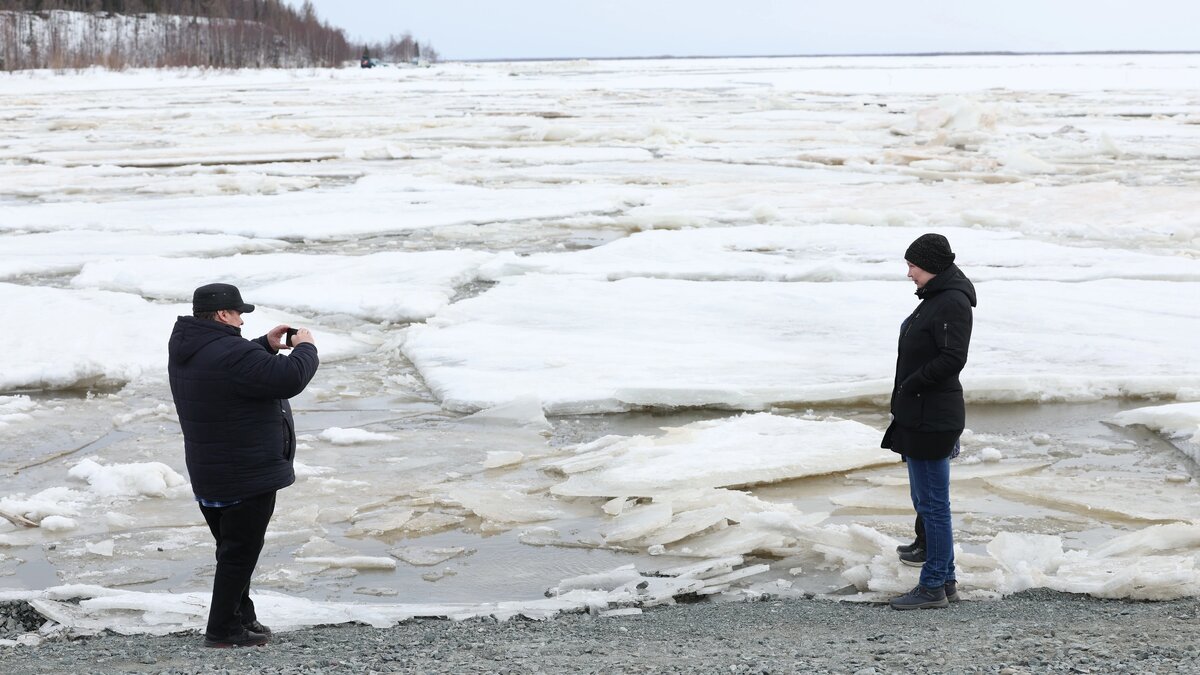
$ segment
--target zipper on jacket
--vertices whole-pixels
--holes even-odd
[[[911,329],[913,323],[919,318],[920,314],[919,308],[910,318],[907,323],[902,337],[906,337]]]
[[[948,348],[948,340],[949,342],[948,333],[948,322],[943,324],[944,342],[944,348]]]

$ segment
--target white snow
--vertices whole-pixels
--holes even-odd
[[[58,524],[74,528],[74,521],[70,520],[71,516],[79,515],[84,503],[89,500],[89,495],[80,491],[60,486],[47,488],[28,496],[21,493],[11,494],[0,499],[0,511],[16,514],[52,529]],[[49,523],[45,523],[46,519],[51,519]]]
[[[482,266],[481,274],[494,279],[530,272],[581,275],[610,280],[643,277],[713,281],[817,281],[896,280],[905,247],[929,228],[816,223],[812,224],[770,225],[639,232],[599,247],[568,253],[540,253],[527,256],[504,254]],[[959,260],[973,281],[1028,280],[1073,282],[1112,279],[1200,281],[1200,259],[1130,251],[1070,246],[1044,242],[1013,232],[1002,232],[945,226],[937,231],[950,238]]]
[[[653,438],[638,436],[607,444],[595,451],[584,445],[576,455],[555,465],[570,478],[551,489],[555,494],[574,496],[651,496],[672,490],[744,486],[831,473],[896,461],[897,455],[879,447],[879,431],[860,423],[845,420],[813,421],[760,413],[711,422],[699,422],[669,431],[665,436]]]
[[[272,592],[258,592],[254,597],[257,612],[280,633],[306,627],[355,622],[382,628],[420,617],[441,617],[459,620],[488,616],[503,621],[519,616],[534,619],[545,619],[563,612],[592,611],[617,616],[631,614],[629,605],[651,606],[673,602],[674,597],[726,584],[728,578],[698,578],[689,575],[643,576],[629,565],[608,572],[566,579],[546,599],[484,603],[346,603],[324,602]],[[76,584],[52,587],[38,592],[0,591],[0,601],[23,600],[74,635],[88,635],[113,627],[126,634],[162,635],[202,628],[208,609],[209,593],[147,593]],[[767,565],[745,567],[734,574],[747,578],[766,571]],[[353,561],[343,559],[327,562],[345,564]]]
[[[1113,422],[1122,425],[1141,425],[1164,434],[1170,437],[1200,443],[1200,402],[1185,402],[1164,405],[1145,407],[1121,412],[1113,416]]]
[[[75,465],[68,473],[70,477],[87,482],[93,491],[105,496],[136,496],[165,497],[170,489],[188,484],[182,476],[166,465],[159,462],[140,463],[104,466],[89,457]]]
[[[38,410],[40,406],[25,395],[0,396],[0,428],[13,424],[32,420],[32,412]]]
[[[588,188],[568,185],[551,188],[487,188],[439,184],[402,177],[363,178],[336,200],[317,190],[270,195],[234,195],[217,198],[187,195],[171,200],[128,200],[94,204],[56,203],[32,205],[0,205],[0,231],[35,229],[46,231],[85,228],[108,232],[143,231],[159,234],[207,233],[290,240],[338,240],[447,226],[561,217],[619,209],[637,194],[627,188]],[[345,200],[354,202],[353,218],[348,218]]]
[[[128,259],[128,265],[142,273],[141,265],[166,256],[204,255],[209,257],[276,250],[286,246],[284,242],[224,235],[182,235],[168,236],[132,233],[113,233],[88,230],[63,231],[26,234],[9,234],[0,236],[0,244],[5,254],[0,260],[0,279],[7,280],[27,274],[60,274],[78,272],[85,264],[119,258]],[[167,265],[178,264],[178,260],[170,260]]]
[[[524,458],[524,454],[519,451],[490,451],[482,464],[486,468],[497,468],[519,464]]]
[[[152,303],[137,295],[97,290],[74,290],[0,283],[0,304],[22,313],[21,330],[12,334],[6,348],[0,354],[0,391],[26,387],[53,388],[85,387],[98,383],[124,383],[150,375],[165,376],[167,357],[167,339],[177,316],[191,314],[191,305],[171,305]],[[323,359],[335,360],[363,350],[361,341],[323,329],[300,317],[261,307],[246,317],[243,335],[257,337],[276,325],[284,323],[311,326]]]
[[[395,440],[395,437],[384,433],[372,432],[361,429],[347,429],[332,427],[321,432],[317,437],[335,445],[351,445],[369,443],[377,443]]]
[[[382,252],[360,256],[308,255],[287,253],[217,258],[148,258],[89,263],[72,281],[72,286],[137,293],[147,297],[176,301],[190,301],[192,290],[212,279],[224,279],[236,284],[245,298],[253,298],[254,303],[309,314],[347,314],[372,321],[402,322],[426,319],[450,302],[457,286],[473,281],[477,267],[493,255],[472,251]]]
[[[74,529],[77,527],[77,523],[74,519],[62,516],[47,516],[41,520],[40,527],[51,532],[60,532]]]
[[[223,72],[190,70],[0,74],[5,124],[0,153],[0,303],[13,318],[0,357],[0,511],[4,577],[70,630],[178,631],[203,625],[211,541],[184,483],[181,444],[165,381],[166,338],[199,283],[234,281],[260,310],[246,317],[248,338],[281,323],[313,328],[323,361],[316,381],[294,404],[301,440],[297,484],[281,493],[255,601],[274,627],[357,621],[382,626],[416,616],[548,616],[560,610],[623,614],[688,593],[745,597],[757,592],[822,592],[851,583],[869,600],[911,589],[918,573],[896,563],[893,538],[912,536],[904,466],[879,446],[899,324],[916,303],[901,257],[909,241],[927,231],[947,233],[979,294],[971,359],[962,377],[972,409],[993,428],[968,435],[952,470],[961,581],[970,600],[1041,586],[1108,597],[1163,598],[1197,594],[1196,484],[1185,458],[1118,429],[1079,432],[1078,414],[1156,430],[1185,452],[1198,446],[1200,378],[1195,369],[1200,248],[1200,112],[1194,94],[1197,55],[1068,56],[682,60],[441,65],[430,69]],[[94,581],[135,590],[40,586],[51,572],[66,582]],[[413,604],[363,602],[361,596],[412,595]],[[1113,415],[1140,396],[1168,404]],[[646,578],[641,570],[660,561],[675,574]],[[548,420],[546,413],[631,413]],[[540,593],[563,583],[579,587],[547,600]]]
[[[773,284],[743,281],[694,282],[669,279],[629,278],[611,282],[570,275],[531,274],[504,280],[485,294],[452,305],[425,324],[411,327],[403,350],[448,409],[469,411],[490,407],[524,395],[538,397],[549,413],[615,412],[639,406],[709,406],[757,411],[772,404],[860,400],[887,396],[899,323],[916,304],[910,283],[865,281]],[[1072,283],[1037,281],[983,282],[976,285],[981,302],[974,323],[975,334],[988,336],[972,345],[971,362],[962,377],[970,401],[1086,401],[1118,396],[1174,395],[1179,389],[1200,387],[1200,374],[1178,367],[1193,355],[1200,316],[1188,310],[1197,300],[1193,283],[1121,280]],[[1154,331],[1129,331],[1134,325],[1154,325]]]

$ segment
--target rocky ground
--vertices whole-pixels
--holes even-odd
[[[0,646],[0,670],[9,675],[44,673],[523,673],[535,672],[630,673],[1200,673],[1200,598],[1156,603],[1105,600],[1034,590],[993,602],[961,602],[945,610],[898,612],[883,606],[808,600],[684,604],[650,610],[640,615],[605,618],[570,614],[546,622],[417,620],[385,630],[359,626],[331,626],[279,634],[267,647],[219,650],[202,648],[200,636],[133,637],[110,634],[71,640],[57,637],[38,646]],[[14,603],[0,609],[0,638],[12,638],[38,621],[25,604]]]

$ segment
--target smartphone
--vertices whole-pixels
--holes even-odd
[[[287,344],[290,348],[292,345],[292,340],[294,336],[298,333],[298,329],[292,328],[288,328],[286,332],[285,344]]]

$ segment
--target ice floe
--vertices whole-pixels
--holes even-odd
[[[1123,425],[1141,425],[1171,437],[1200,444],[1200,402],[1184,402],[1179,403],[1139,408],[1118,413],[1112,418],[1115,423]]]
[[[24,312],[22,330],[15,333],[0,357],[0,391],[26,387],[53,389],[123,383],[138,379],[144,375],[162,377],[166,374],[167,339],[177,316],[191,314],[191,305],[171,305],[152,303],[137,295],[97,290],[74,290],[0,283],[0,304]],[[257,337],[279,323],[295,323],[313,328],[323,360],[335,360],[367,349],[367,344],[338,332],[326,331],[299,316],[261,307],[253,315],[247,315],[246,337]]]
[[[889,393],[899,323],[915,305],[911,284],[876,281],[768,284],[745,281],[704,282],[634,277],[611,282],[570,275],[530,274],[504,280],[481,296],[458,302],[409,331],[403,350],[447,408],[470,412],[532,395],[553,413],[617,412],[643,406],[707,406],[754,410],[775,404],[879,399]],[[971,359],[961,378],[973,401],[1084,401],[1117,396],[1175,395],[1180,389],[1200,387],[1200,376],[1180,367],[1194,352],[1192,336],[1200,333],[1200,318],[1186,309],[1194,303],[1195,289],[1187,283],[1109,279],[1076,283],[1033,281],[984,282],[976,284],[981,302],[975,314],[975,334],[987,337],[973,343]],[[1130,325],[1154,325],[1156,330],[1130,333]]]
[[[7,280],[24,275],[56,275],[78,272],[86,264],[111,259],[141,256],[137,263],[129,262],[141,275],[147,271],[139,266],[166,257],[193,255],[209,256],[208,263],[215,264],[215,257],[245,253],[275,251],[286,246],[285,242],[225,235],[179,235],[169,236],[134,233],[113,233],[88,230],[69,230],[65,231],[23,234],[7,234],[0,236],[0,246],[5,254],[0,259],[0,279]]]
[[[217,278],[236,284],[249,302],[306,314],[344,314],[372,321],[403,322],[426,319],[450,302],[458,287],[474,280],[478,266],[491,258],[492,254],[475,251],[381,252],[358,256],[290,254],[286,253],[216,258],[147,258],[88,263],[72,281],[72,286],[135,293],[146,297],[180,302],[190,300],[192,289]]]
[[[552,488],[553,493],[566,496],[647,497],[677,490],[745,486],[843,471],[897,461],[897,455],[879,447],[879,431],[857,422],[841,420],[815,421],[760,413],[711,422],[700,422],[672,430],[662,437],[606,438],[577,448],[575,455],[550,465],[570,477]]]

